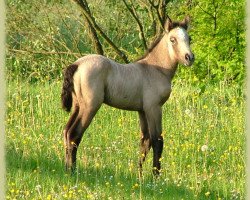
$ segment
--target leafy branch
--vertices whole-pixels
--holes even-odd
[[[144,48],[147,49],[147,41],[146,41],[144,32],[142,23],[141,22],[135,9],[133,5],[134,4],[128,5],[129,4],[125,1],[127,0],[122,0],[124,3],[126,7],[133,17],[137,23],[139,28],[140,34],[141,35]]]
[[[126,54],[117,47],[113,42],[104,32],[101,28],[96,22],[96,21],[89,8],[88,4],[86,0],[74,0],[82,9],[84,16],[89,24],[91,28],[92,34],[95,38],[94,39],[100,42],[96,42],[101,46],[101,44],[98,37],[96,33],[97,33],[111,46],[120,57],[125,63],[128,63],[129,61]]]

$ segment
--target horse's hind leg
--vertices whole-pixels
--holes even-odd
[[[75,108],[66,125],[63,131],[64,139],[64,145],[66,148],[67,144],[67,133],[75,121],[77,116],[78,116],[79,110],[79,106],[77,106],[79,105],[75,106]]]
[[[75,169],[76,165],[76,161],[77,149],[81,141],[83,135],[85,131],[88,127],[100,106],[100,105],[97,107],[93,108],[89,107],[84,109],[84,110],[80,108],[79,112],[74,122],[71,126],[66,134],[65,141],[66,139],[66,147],[65,158],[66,170],[70,170],[73,172]]]
[[[140,175],[142,175],[142,165],[145,160],[146,156],[148,153],[151,147],[151,141],[149,133],[147,121],[144,112],[139,112],[140,125],[141,131],[140,149],[140,154],[139,165]]]
[[[65,158],[66,170],[70,170],[69,169],[73,170],[72,167],[72,158],[71,153],[72,155],[73,150],[72,146],[69,141],[69,136],[75,134],[79,134],[78,132],[80,131],[80,120],[79,111],[79,107],[78,107],[71,116],[68,122],[65,127],[64,132],[64,140],[65,154]],[[78,129],[79,131],[77,131]]]

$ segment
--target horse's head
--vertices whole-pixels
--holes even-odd
[[[165,24],[165,30],[167,34],[167,44],[169,48],[169,52],[170,56],[171,57],[176,59],[178,63],[184,64],[186,66],[190,66],[193,64],[194,60],[194,55],[191,50],[190,45],[190,40],[191,40],[187,32],[187,30],[189,22],[189,17],[185,17],[185,19],[181,22],[173,22],[169,17]]]

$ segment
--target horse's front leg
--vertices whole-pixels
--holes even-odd
[[[150,108],[145,110],[147,120],[148,124],[149,131],[151,139],[153,151],[153,174],[155,175],[159,175],[161,167],[161,157],[163,149],[163,137],[161,136],[162,132],[162,111],[160,106],[151,106]]]

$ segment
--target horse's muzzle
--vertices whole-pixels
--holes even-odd
[[[187,66],[191,66],[193,63],[195,59],[195,57],[193,53],[186,53],[185,56],[185,63],[183,63]]]

